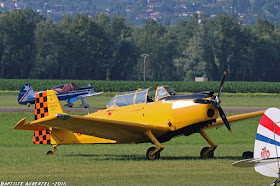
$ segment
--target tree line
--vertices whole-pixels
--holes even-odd
[[[70,79],[113,80],[143,80],[144,72],[144,58],[140,55],[148,53],[145,64],[145,70],[146,80],[153,81],[192,81],[197,76],[206,77],[210,80],[220,80],[223,71],[228,71],[228,80],[241,81],[280,81],[280,27],[260,18],[255,25],[242,26],[241,22],[233,15],[220,14],[213,21],[206,16],[199,17],[195,13],[190,20],[185,20],[176,25],[170,26],[165,26],[153,20],[147,20],[143,26],[133,26],[122,16],[114,16],[98,15],[90,17],[86,14],[77,14],[72,18],[67,14],[60,22],[55,22],[42,16],[30,9],[24,10],[15,10],[11,12],[4,12],[0,14],[0,78],[11,79],[25,79],[29,78],[42,79]]]

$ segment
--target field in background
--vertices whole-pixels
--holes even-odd
[[[216,82],[211,81],[207,82],[192,82],[174,81],[170,82],[156,81],[145,81],[147,82],[139,81],[113,81],[91,80],[46,80],[24,79],[0,79],[0,90],[6,90],[19,91],[22,86],[27,83],[31,84],[34,91],[38,91],[50,89],[55,86],[59,84],[63,84],[68,83],[71,81],[78,85],[83,86],[90,84],[94,87],[96,87],[96,91],[113,92],[122,92],[126,91],[135,90],[139,88],[144,88],[151,87],[155,88],[161,85],[170,85],[175,91],[180,92],[198,92],[210,90],[218,91],[219,86],[220,82],[216,81]],[[258,92],[267,93],[280,93],[280,82],[242,82],[226,81],[223,88],[223,92],[234,93],[247,93],[249,92],[254,93]]]
[[[223,127],[206,131],[213,141],[219,145],[215,153],[215,159],[209,160],[199,160],[199,154],[201,149],[208,145],[198,133],[187,137],[184,136],[176,138],[164,144],[165,148],[161,154],[161,160],[157,161],[147,161],[145,157],[146,150],[153,145],[149,144],[99,145],[71,145],[59,146],[57,152],[52,156],[45,156],[46,151],[53,149],[48,145],[36,145],[32,144],[32,131],[13,130],[14,125],[22,118],[27,116],[29,120],[33,120],[33,113],[0,113],[1,124],[0,137],[0,181],[28,181],[67,182],[67,185],[178,185],[267,185],[272,183],[275,179],[262,176],[255,172],[253,168],[236,168],[231,165],[234,162],[241,159],[241,154],[245,151],[252,151],[257,127],[260,117],[237,123],[232,125],[233,133],[231,134]]]

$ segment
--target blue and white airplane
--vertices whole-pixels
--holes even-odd
[[[80,105],[79,106],[87,108],[91,105],[85,101],[84,98],[102,94],[105,92],[98,92],[94,93],[95,88],[90,86],[86,86],[88,87],[80,87],[79,90],[76,90],[65,93],[58,93],[57,91],[57,96],[60,101],[65,100],[67,100],[67,104],[63,105],[66,106],[72,107],[74,104],[73,102],[78,101],[76,100],[80,99],[82,100],[82,104]],[[24,84],[20,90],[18,97],[18,103],[21,104],[25,105],[28,104],[35,104],[35,100],[36,94],[40,93],[42,92],[34,92],[30,84]],[[55,88],[54,86],[53,90]]]

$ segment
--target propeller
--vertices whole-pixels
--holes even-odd
[[[196,103],[206,104],[210,104],[210,103],[216,108],[217,108],[221,118],[223,121],[225,125],[229,131],[230,132],[232,132],[230,125],[224,112],[222,108],[221,107],[220,103],[221,103],[220,95],[224,84],[227,73],[226,70],[224,73],[221,81],[220,84],[217,96],[213,96],[210,100],[201,99],[197,99],[193,101]]]
[[[211,100],[212,100],[212,102],[216,108],[217,108],[221,118],[222,118],[223,121],[225,125],[229,131],[230,132],[232,132],[230,125],[224,112],[222,108],[221,107],[220,102],[221,104],[220,96],[225,80],[227,74],[226,70],[223,75],[222,79],[220,83],[220,85],[217,96],[213,96]]]

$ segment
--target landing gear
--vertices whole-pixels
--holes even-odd
[[[280,179],[279,178],[275,180],[273,184],[270,185],[272,186],[276,186],[279,182],[280,184]]]
[[[54,153],[57,149],[56,147],[59,145],[53,145],[53,150],[51,151],[49,151],[45,154],[48,155],[53,155]]]
[[[200,130],[199,132],[202,136],[211,146],[212,147],[205,147],[201,150],[200,155],[201,158],[203,159],[214,158],[214,151],[217,147],[217,146],[208,136],[204,131],[205,130]]]
[[[85,101],[84,98],[81,98],[82,102],[83,103],[79,105],[79,106],[87,108],[91,105]]]
[[[150,130],[149,130],[144,133],[148,136],[152,143],[154,143],[157,147],[158,148],[152,147],[150,147],[147,151],[146,156],[148,160],[156,160],[160,158],[160,153],[164,148],[164,147],[155,137]]]
[[[49,151],[45,154],[48,155],[53,155],[54,152],[53,151]]]
[[[73,107],[74,103],[70,102],[66,102],[68,103],[63,106]]]
[[[160,159],[160,152],[152,153],[157,149],[154,147],[150,147],[147,151],[146,156],[148,160],[155,160]]]
[[[201,150],[200,154],[200,158],[203,159],[207,159],[212,158],[210,159],[214,158],[214,151],[210,149],[212,148],[210,147],[205,147]]]
[[[251,151],[245,151],[247,152],[243,152],[242,156],[244,159],[248,159],[253,158],[254,154],[253,156],[254,153]]]

